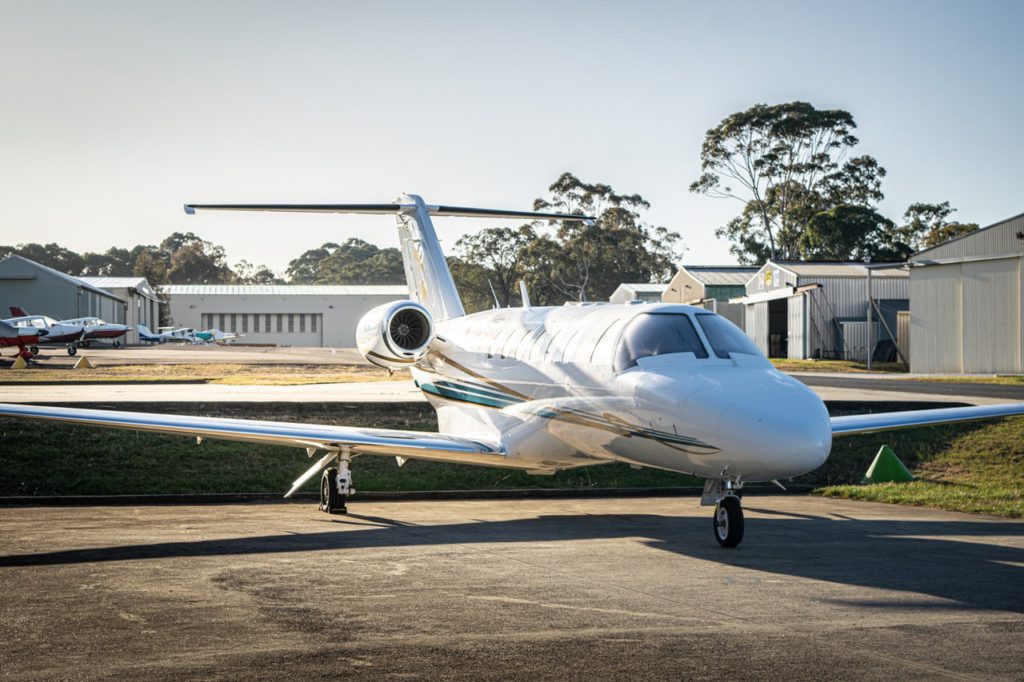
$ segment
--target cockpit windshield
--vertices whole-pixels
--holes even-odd
[[[685,314],[673,313],[650,313],[640,315],[631,322],[624,331],[615,357],[614,371],[620,371],[636,365],[639,358],[674,353],[691,352],[698,358],[708,358],[708,354],[689,316]]]
[[[696,317],[716,356],[725,359],[729,358],[731,352],[761,356],[760,351],[750,338],[741,330],[728,320],[716,314],[708,313],[698,313]]]

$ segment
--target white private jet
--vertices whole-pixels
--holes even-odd
[[[672,304],[531,307],[497,309],[466,316],[432,225],[431,216],[522,218],[530,220],[589,220],[583,216],[428,205],[416,195],[401,195],[394,204],[314,205],[248,204],[186,205],[186,209],[396,214],[411,300],[394,301],[369,311],[358,324],[358,348],[369,361],[388,370],[407,369],[438,414],[440,433],[18,405],[0,404],[0,415],[233,440],[298,446],[322,457],[292,485],[287,497],[321,472],[321,508],[329,512],[345,510],[345,498],[353,491],[349,465],[356,455],[395,455],[400,465],[408,458],[520,469],[537,475],[614,461],[693,474],[707,479],[701,504],[715,505],[714,534],[721,546],[736,547],[743,537],[744,523],[738,491],[747,483],[793,477],[819,467],[828,457],[833,437],[934,424],[1024,414],[1024,404],[953,408],[830,418],[822,401],[806,385],[777,371],[742,331],[721,317],[701,308]]]

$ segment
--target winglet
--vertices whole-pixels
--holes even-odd
[[[196,211],[195,210],[194,206],[189,204],[184,204],[183,209],[184,207],[184,212],[189,215],[194,215]]]

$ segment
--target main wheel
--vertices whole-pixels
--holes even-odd
[[[337,468],[331,467],[323,471],[321,482],[320,510],[330,514],[343,514],[347,512],[345,501],[338,492],[336,484]]]
[[[69,356],[73,356],[77,354],[77,347],[74,345],[70,345],[67,349],[67,353]]]
[[[29,349],[33,354],[34,355],[38,355],[39,351],[39,350],[38,346],[34,345],[33,345],[29,347]]]
[[[716,506],[713,521],[714,531],[716,539],[721,546],[728,548],[733,548],[739,545],[743,537],[744,531],[744,519],[740,501],[737,497],[730,495],[723,498]]]

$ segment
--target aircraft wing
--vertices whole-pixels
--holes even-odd
[[[1004,404],[934,409],[832,417],[831,421],[833,437],[852,435],[984,419],[1020,415],[1024,415],[1024,403]]]
[[[334,452],[346,448],[354,455],[363,454],[386,455],[412,459],[491,466],[507,466],[504,449],[500,442],[467,438],[438,433],[254,420],[203,417],[0,403],[0,416],[15,417],[218,439],[301,447],[311,450],[322,449],[330,452],[296,484],[292,492],[330,462]]]

